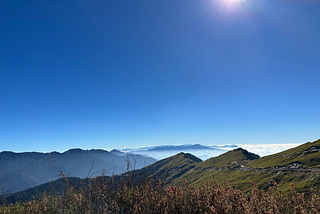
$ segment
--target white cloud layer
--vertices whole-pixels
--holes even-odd
[[[148,147],[133,149],[128,148],[120,151],[128,153],[135,153],[140,154],[158,159],[158,160],[172,156],[178,153],[183,152],[190,153],[198,157],[203,160],[206,160],[212,157],[218,156],[226,152],[240,147],[249,151],[250,152],[257,154],[261,157],[273,154],[284,151],[291,148],[301,145],[302,144],[240,144],[238,145],[215,145],[208,146],[212,149],[199,149],[201,150],[194,149],[183,149],[179,150],[175,149],[171,150],[169,149],[164,151],[160,150],[148,150],[156,147]]]
[[[287,150],[291,148],[297,147],[298,146],[302,144],[255,144],[249,145],[249,144],[247,145],[237,145],[240,147],[249,151],[250,152],[257,154],[262,157],[263,156],[265,156],[273,154]]]

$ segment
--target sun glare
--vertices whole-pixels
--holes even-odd
[[[245,0],[228,0],[231,2],[243,2]]]
[[[226,0],[228,4],[233,4],[242,2],[245,0]]]
[[[224,6],[227,8],[224,8],[232,11],[237,10],[241,7],[242,3],[244,3],[245,0],[225,0],[221,1],[224,2]]]

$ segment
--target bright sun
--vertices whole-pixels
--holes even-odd
[[[238,8],[242,2],[246,1],[244,0],[224,0],[225,3],[228,8],[232,10]]]
[[[236,4],[246,1],[244,0],[224,0],[228,3],[226,4]]]
[[[244,0],[226,0],[230,3],[235,3],[242,2]]]

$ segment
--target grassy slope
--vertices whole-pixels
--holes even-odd
[[[289,163],[300,161],[304,167],[319,166],[320,162],[318,152],[311,151],[310,148],[314,147],[316,149],[320,148],[320,139],[312,143],[307,143],[292,149],[273,155],[257,159],[257,156],[242,149],[238,149],[228,152],[217,157],[212,158],[206,161],[202,161],[198,158],[190,154],[182,153],[176,155],[159,161],[142,169],[134,171],[138,174],[143,172],[154,177],[156,179],[166,180],[166,184],[174,183],[179,185],[183,178],[187,179],[189,183],[193,183],[198,186],[213,179],[220,183],[227,181],[231,183],[237,183],[240,190],[250,191],[251,181],[256,182],[258,186],[263,189],[267,189],[274,181],[278,183],[279,188],[286,194],[290,194],[290,184],[293,183],[298,192],[303,192],[307,195],[312,192],[319,193],[320,181],[320,171],[311,172],[303,171],[293,171],[265,170],[247,171],[236,168],[241,164],[246,164],[252,167],[266,167],[283,166]]]
[[[240,148],[227,152],[217,157],[214,157],[202,162],[193,163],[192,166],[193,166],[190,170],[186,171],[178,177],[177,177],[171,182],[178,183],[184,178],[187,179],[189,183],[195,183],[196,185],[200,185],[205,182],[209,180],[216,179],[216,175],[213,174],[219,174],[218,178],[222,178],[218,180],[223,182],[230,177],[233,179],[229,181],[232,182],[244,179],[242,177],[234,176],[235,175],[229,176],[234,170],[235,172],[235,168],[240,166],[240,164],[247,163],[251,160],[259,158],[259,156]],[[222,175],[227,172],[226,176],[222,176]],[[243,173],[244,175],[249,173]],[[233,170],[226,170],[231,169]],[[250,185],[250,180],[249,183]]]
[[[310,149],[311,147],[320,148],[320,142],[319,140],[312,143],[308,143],[292,149],[273,155],[257,159],[257,156],[242,149],[233,150],[219,156],[206,160],[208,161],[193,163],[194,167],[186,171],[178,177],[176,177],[170,182],[179,183],[184,177],[189,183],[193,183],[198,186],[208,181],[213,179],[219,183],[226,181],[237,184],[240,189],[250,191],[251,189],[251,181],[256,182],[258,186],[263,189],[266,189],[274,183],[272,182],[277,182],[280,189],[286,194],[290,194],[290,184],[294,184],[297,191],[306,193],[306,196],[312,192],[320,193],[319,189],[320,185],[320,172],[294,171],[276,171],[269,170],[247,171],[236,168],[237,164],[249,164],[251,167],[254,162],[256,167],[272,167],[271,163],[277,163],[272,166],[281,166],[293,162],[301,161],[304,167],[309,166],[318,166],[320,162],[316,157],[320,153],[314,152],[302,152]],[[292,157],[288,159],[282,159],[282,157]],[[316,160],[317,161],[313,165],[309,164]],[[251,164],[249,160],[253,160]]]
[[[310,148],[320,149],[320,140],[316,140],[318,141],[310,142],[306,143],[297,147],[287,150],[283,152],[272,155],[266,156],[259,159],[251,162],[249,165],[251,167],[261,167],[265,168],[268,167],[285,166],[294,163],[301,163],[304,168],[320,167],[320,156],[318,151],[312,151],[312,149]]]
[[[178,168],[183,168],[185,167],[202,161],[202,160],[188,153],[179,153],[179,154],[172,156],[168,158],[163,159],[144,168],[148,171],[156,171],[164,169],[173,168],[180,167]]]
[[[237,148],[239,149],[232,150],[220,155],[221,156],[211,158],[205,161],[198,164],[196,165],[202,168],[209,168],[214,167],[218,168],[225,167],[234,167],[244,163],[252,160],[257,159],[260,157],[258,155],[251,153],[241,148]]]
[[[166,180],[168,184],[174,179],[180,176],[180,174],[187,171],[194,166],[194,164],[202,160],[190,154],[181,153],[174,156],[161,160],[142,169],[135,170],[134,173],[136,175],[142,175],[142,176],[136,176],[136,179],[143,179],[143,175],[144,174],[149,176],[150,175],[157,179]],[[16,202],[17,200],[24,201],[28,201],[32,199],[32,196],[41,196],[44,191],[51,193],[53,192],[62,193],[65,186],[65,178],[61,178],[54,181],[42,184],[29,189],[5,196],[7,202]],[[67,180],[77,187],[83,182],[87,182],[89,180],[77,178],[68,178]],[[119,175],[114,176],[115,183],[123,178]],[[111,178],[106,176],[105,178],[110,180]],[[0,197],[0,205],[2,199]]]
[[[202,161],[202,160],[190,154],[186,153],[180,153],[176,155],[159,161],[144,168],[139,170],[136,170],[135,174],[139,174],[144,173],[154,178],[155,179],[160,179],[167,184],[173,182],[178,179],[181,179],[181,176],[195,167],[197,163],[203,162]]]
[[[246,162],[260,157],[243,149],[240,148],[227,152],[217,157],[214,157],[202,162],[199,158],[187,153],[180,153],[172,157],[167,158],[159,161],[151,165],[144,168],[144,169],[150,176],[152,173],[154,178],[166,179],[168,183],[180,183],[183,178],[185,178],[190,182],[197,182],[198,180],[202,181],[202,178],[210,168],[231,168],[240,166],[240,164]]]
[[[213,170],[206,170],[196,169],[191,172],[185,173],[183,177],[190,183],[194,183],[197,187],[208,181],[214,180],[218,183],[223,183],[227,181],[232,184],[236,183],[241,190],[251,191],[251,181],[256,182],[259,188],[267,189],[274,183],[272,182],[277,182],[279,187],[284,194],[290,194],[290,184],[294,184],[298,192],[303,192],[307,195],[311,193],[311,191],[315,192],[320,193],[320,172],[309,172],[287,171],[246,171],[237,169]]]

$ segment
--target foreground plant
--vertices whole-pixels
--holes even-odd
[[[51,195],[45,193],[39,198],[26,203],[8,204],[10,205],[0,207],[0,213],[64,213],[68,214],[79,213],[89,214],[94,213],[118,213],[165,214],[196,213],[219,214],[250,214],[297,213],[309,213],[313,214],[320,213],[320,204],[319,197],[313,194],[309,200],[306,200],[304,195],[295,191],[293,185],[291,186],[292,196],[283,196],[276,183],[266,191],[259,190],[256,184],[252,182],[252,190],[250,194],[246,195],[234,185],[230,185],[226,182],[224,185],[218,184],[214,181],[203,184],[200,188],[189,184],[185,179],[181,186],[174,185],[164,188],[160,180],[156,183],[150,179],[139,185],[134,185],[128,180],[124,180],[120,181],[115,184],[113,180],[107,181],[104,177],[100,176],[93,179],[88,183],[82,185],[81,188],[67,187],[62,195],[57,194]]]
[[[160,179],[154,188],[151,181],[139,187],[137,187],[133,190],[125,187],[118,193],[117,201],[127,213],[139,213],[143,214],[152,213],[156,214],[165,213],[179,214],[186,213],[203,213],[234,214],[283,213],[320,213],[319,196],[313,195],[310,201],[305,201],[304,194],[296,193],[292,185],[292,197],[283,196],[278,188],[276,183],[267,191],[260,191],[257,187],[255,183],[252,183],[253,187],[250,195],[246,196],[238,189],[236,185],[230,186],[227,182],[223,188],[221,184],[217,184],[213,181],[198,187],[191,185],[185,180],[183,186],[178,187],[174,185],[166,188],[165,192],[162,188]]]

